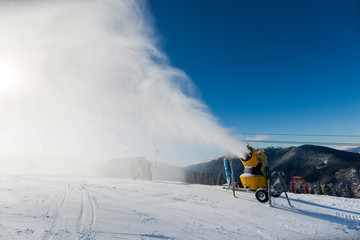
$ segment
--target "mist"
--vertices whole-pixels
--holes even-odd
[[[183,71],[170,65],[166,56],[158,49],[157,37],[146,1],[93,0],[87,1],[0,1],[0,67],[0,110],[0,160],[1,168],[19,171],[42,171],[80,174],[91,173],[101,164],[112,158],[142,156],[146,158],[180,166],[196,163],[215,154],[224,154],[226,150],[238,156],[243,156],[247,149],[244,145],[228,134],[229,130],[220,125],[207,106],[195,96],[196,87]]]

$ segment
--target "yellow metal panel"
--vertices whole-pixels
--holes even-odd
[[[256,190],[260,188],[267,188],[267,183],[266,178],[265,176],[257,175],[246,173],[245,173],[240,176],[240,179],[242,183],[242,184],[246,189],[248,188],[255,191]]]
[[[251,166],[255,168],[259,163],[262,164],[260,171],[263,172],[266,164],[267,158],[263,151],[258,151],[260,152],[255,151],[252,147],[248,146],[248,147],[251,152],[251,158],[249,159],[240,159],[243,165],[246,166]]]

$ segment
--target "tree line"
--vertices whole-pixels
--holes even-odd
[[[194,184],[214,185],[221,185],[226,184],[227,181],[226,178],[225,174],[218,174],[212,173],[208,171],[197,172],[195,171],[190,171],[186,173],[185,180],[187,183]]]
[[[223,185],[227,183],[225,174],[218,174],[207,171],[203,171],[199,172],[195,171],[187,171],[185,178],[185,182],[192,184],[216,185]],[[351,198],[355,198],[355,195],[351,186],[347,185],[342,189],[335,190],[333,184],[325,184],[319,182],[315,183],[309,183],[309,190],[310,194],[324,195]],[[300,182],[295,182],[295,193],[305,193],[303,186]]]
[[[346,184],[345,187],[336,189],[332,183],[329,184],[317,182],[315,183],[310,183],[309,186],[309,190],[310,194],[324,195],[342,197],[351,198],[355,198],[355,195],[351,186],[351,185]],[[295,183],[295,193],[305,193],[304,187],[300,181],[296,182]]]

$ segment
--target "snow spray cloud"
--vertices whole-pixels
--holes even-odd
[[[0,150],[2,166],[8,165],[47,169],[68,170],[78,170],[98,164],[114,157],[137,156],[144,156],[151,160],[158,156],[158,160],[179,165],[185,165],[199,161],[206,151],[210,157],[215,151],[222,153],[227,149],[240,157],[246,150],[244,146],[226,133],[226,129],[220,126],[202,102],[190,95],[192,84],[184,72],[169,65],[165,57],[156,47],[155,34],[147,16],[146,2],[125,0],[119,1],[115,0],[63,1],[4,1],[0,2],[0,106]]]

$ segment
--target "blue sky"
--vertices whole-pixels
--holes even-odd
[[[172,65],[185,71],[197,87],[196,96],[206,103],[222,125],[233,128],[236,132],[281,133],[339,134],[360,134],[360,3],[356,1],[241,1],[233,0],[221,1],[199,0],[149,0],[149,4],[157,31],[158,45],[167,56]],[[324,139],[331,141],[340,141],[353,142],[360,139]]]

